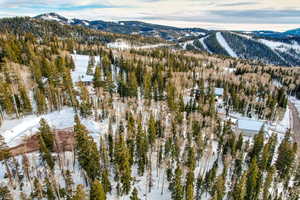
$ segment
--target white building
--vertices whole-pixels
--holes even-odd
[[[264,122],[255,120],[247,119],[238,119],[237,122],[237,126],[238,130],[240,130],[244,135],[249,136],[253,136],[257,134],[260,131],[264,124]]]

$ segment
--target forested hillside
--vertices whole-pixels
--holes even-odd
[[[67,40],[71,38],[82,44],[105,44],[114,42],[118,39],[125,40],[132,45],[157,44],[168,44],[172,49],[181,48],[194,51],[210,53],[242,59],[246,59],[266,64],[270,64],[284,66],[300,66],[300,35],[297,34],[297,30],[289,32],[277,33],[279,32],[259,31],[249,32],[237,31],[207,30],[199,28],[180,28],[155,24],[151,24],[137,21],[130,21],[108,22],[100,20],[91,21],[83,19],[69,19],[54,13],[45,13],[32,18],[28,17],[6,18],[0,19],[0,23],[1,27],[0,32],[5,33],[22,34],[25,32],[30,33],[38,37],[43,37],[47,38],[56,37],[63,38]],[[123,49],[129,45],[124,45]]]
[[[299,95],[300,91],[299,83],[300,69],[255,64],[241,60],[172,49],[163,47],[139,49],[135,48],[123,50],[109,48],[104,44],[114,38],[118,38],[130,40],[131,36],[116,35],[74,27],[60,25],[56,23],[30,20],[28,24],[22,24],[26,18],[1,20],[5,28],[0,39],[0,199],[89,199],[93,200],[118,199],[162,199],[185,200],[200,199],[217,200],[230,199],[237,200],[270,199],[295,200],[300,198],[300,173],[299,150],[291,120],[288,95]],[[48,30],[43,32],[34,26],[44,23]],[[18,19],[25,32],[13,27]],[[213,46],[216,38],[207,38]],[[246,128],[239,124],[244,121],[249,124]],[[140,42],[149,40],[142,38]]]

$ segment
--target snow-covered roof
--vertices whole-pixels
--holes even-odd
[[[239,129],[244,130],[259,132],[264,123],[263,122],[249,119],[239,119],[237,123],[238,123],[237,125]]]
[[[223,88],[215,88],[215,95],[218,96],[223,96],[224,90]]]

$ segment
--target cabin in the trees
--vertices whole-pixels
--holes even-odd
[[[251,137],[255,135],[260,131],[264,124],[263,122],[249,119],[238,119],[237,122],[237,126],[238,130],[242,132],[245,136],[251,136]]]

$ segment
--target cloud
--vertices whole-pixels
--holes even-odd
[[[228,21],[238,23],[253,23],[253,22],[261,24],[266,24],[270,23],[279,24],[295,24],[295,22],[299,22],[300,20],[300,10],[274,10],[265,9],[261,10],[220,10],[210,11],[211,16],[215,16],[210,20],[208,21],[215,22],[219,20],[217,19],[223,19],[222,22],[225,23]]]
[[[189,26],[194,25],[202,25],[222,27],[231,25],[236,28],[238,25],[251,24],[259,24],[270,25],[272,24],[281,29],[285,26],[289,27],[293,24],[297,24],[300,20],[300,7],[299,0],[222,0],[221,2],[218,0],[125,0],[47,0],[0,0],[0,16],[5,17],[10,16],[23,15],[34,16],[46,12],[56,12],[70,18],[79,18],[93,20],[141,20],[149,22],[162,22],[167,25]]]
[[[256,2],[240,2],[236,3],[227,3],[219,4],[219,6],[224,7],[229,7],[242,6],[255,5],[258,3]]]

